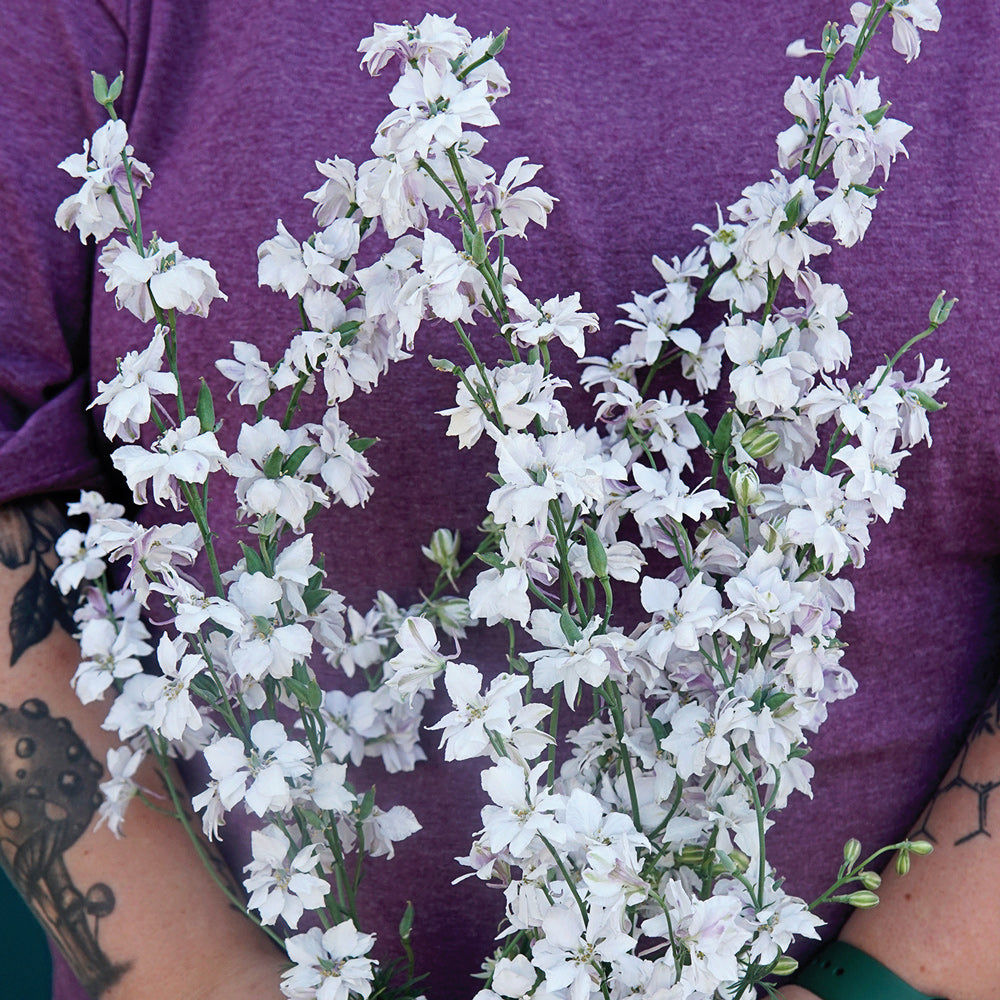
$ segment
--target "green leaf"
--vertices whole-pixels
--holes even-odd
[[[664,739],[668,736],[668,731],[666,727],[662,722],[651,715],[647,715],[647,719],[654,736],[657,745],[661,744]]]
[[[281,475],[284,456],[279,448],[275,448],[268,457],[264,465],[263,470],[265,476],[270,479],[276,479]]]
[[[265,572],[264,563],[259,553],[240,540],[240,545],[242,549],[248,572],[252,574]]]
[[[414,908],[412,902],[408,901],[402,918],[399,925],[399,935],[402,941],[408,941],[411,933],[414,920]]]
[[[370,816],[373,810],[375,802],[375,788],[371,787],[365,794],[358,806],[358,818],[363,821]]]
[[[798,225],[801,211],[802,197],[802,192],[797,192],[787,204],[784,212],[785,218],[779,227],[779,232],[786,232],[794,228]]]
[[[729,447],[731,440],[734,415],[734,411],[728,410],[723,415],[718,424],[712,439],[712,446],[715,452],[722,455]]]
[[[908,393],[916,397],[920,403],[922,408],[929,412],[936,412],[944,408],[947,404],[943,402],[939,402],[922,390],[913,388],[908,390]]]
[[[690,412],[686,412],[685,415],[690,423],[696,431],[701,442],[704,447],[711,450],[713,447],[713,435],[711,430],[707,423],[700,415]]]
[[[296,449],[283,464],[282,469],[285,474],[293,476],[295,475],[303,462],[313,449],[315,445],[309,444],[303,444]]]
[[[485,551],[477,553],[478,558],[489,566],[498,570],[502,570],[506,565],[498,553]]]
[[[560,611],[560,626],[562,631],[568,642],[575,643],[583,638],[583,634],[564,606]]]
[[[378,442],[379,438],[352,438],[349,442],[350,447],[358,453],[362,453]]]
[[[882,121],[889,109],[889,104],[886,104],[868,113],[863,116],[865,120],[870,126],[875,127]]]
[[[481,265],[487,260],[487,249],[484,236],[482,230],[477,228],[472,243],[470,251],[470,256],[476,265]]]
[[[210,675],[204,674],[197,674],[190,682],[189,687],[204,701],[211,704],[215,704],[218,700],[219,696],[218,688],[215,681]]]

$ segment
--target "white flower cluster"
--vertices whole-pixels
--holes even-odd
[[[106,725],[132,744],[113,755],[102,816],[118,832],[141,751],[204,753],[211,781],[193,800],[211,837],[235,808],[261,817],[244,883],[261,922],[296,928],[306,909],[326,909],[328,930],[291,936],[284,993],[294,1000],[366,997],[375,989],[370,937],[355,928],[350,851],[389,856],[420,825],[407,808],[381,808],[348,780],[348,768],[377,755],[389,771],[410,770],[420,759],[421,708],[441,678],[453,708],[437,724],[446,760],[485,757],[483,827],[463,864],[504,891],[507,944],[476,999],[697,1000],[741,993],[788,963],[785,953],[795,935],[815,936],[818,922],[804,902],[786,894],[765,853],[770,817],[796,790],[810,795],[809,737],[854,686],[837,632],[854,592],[836,573],[863,565],[873,523],[903,506],[899,462],[922,439],[948,371],[937,361],[908,379],[895,366],[907,349],[946,320],[952,304],[939,296],[925,331],[861,381],[842,374],[851,357],[846,293],[813,270],[833,240],[850,247],[865,235],[875,203],[874,172],[887,176],[909,127],[886,117],[877,79],[827,73],[839,52],[860,54],[889,15],[897,48],[912,59],[917,29],[938,28],[931,0],[853,6],[853,25],[824,32],[820,81],[796,78],[784,101],[795,123],[778,137],[780,171],[747,187],[687,257],[652,260],[662,286],[622,306],[628,339],[610,358],[586,357],[585,334],[599,325],[575,294],[530,301],[505,253],[505,238],[544,223],[554,199],[529,183],[539,168],[518,156],[500,174],[477,158],[509,82],[496,60],[505,36],[474,39],[450,19],[429,15],[417,25],[381,26],[359,48],[373,75],[395,63],[400,73],[368,161],[358,167],[339,157],[317,165],[325,182],[309,195],[320,229],[301,243],[283,226],[258,249],[259,282],[298,300],[302,321],[282,359],[271,365],[245,342],[217,366],[256,418],[243,426],[233,455],[220,449],[207,385],[189,411],[176,375],[176,313],[204,314],[218,291],[210,268],[155,237],[144,246],[138,214],[119,211],[131,167],[124,140],[94,137],[93,198],[110,198],[131,243],[111,243],[100,259],[120,305],[157,324],[149,348],[121,360],[116,378],[99,384],[107,435],[126,441],[112,456],[136,498],[191,510],[190,523],[143,529],[95,496],[80,500],[92,527],[61,539],[60,587],[86,586],[78,621],[85,658],[73,683],[85,701],[116,691]],[[363,616],[328,588],[306,523],[330,499],[363,506],[371,489],[365,444],[340,417],[354,390],[372,391],[390,362],[406,358],[425,319],[454,323],[468,358],[433,362],[458,380],[447,431],[464,449],[488,438],[497,459],[478,576],[467,601],[443,595],[461,570],[458,539],[442,529],[423,551],[440,569],[439,584],[422,604],[402,610],[386,594]],[[458,640],[472,621],[521,626],[532,644],[487,684],[477,666],[442,651],[438,632]],[[207,515],[209,481],[228,474],[249,533],[241,561],[224,573],[217,567]],[[569,385],[550,370],[550,342],[559,341],[585,362],[581,383],[595,392],[596,427],[574,427],[557,393]],[[554,719],[562,702],[594,707],[556,767]],[[310,663],[317,655],[370,685],[356,695],[321,690]],[[509,360],[487,368],[465,328],[490,321],[511,352]],[[135,609],[154,600],[167,608],[171,631],[155,644],[156,672],[141,671],[154,646]],[[321,381],[329,404],[321,423],[292,424],[298,397]],[[645,619],[626,628],[612,615],[615,592],[636,584]],[[108,592],[99,582],[104,558],[128,560],[130,599]],[[704,337],[692,323],[703,296],[726,304],[726,318]],[[658,371],[673,363],[698,394],[649,389]],[[712,426],[705,396],[726,374],[731,405]],[[392,245],[377,261],[361,261],[364,239],[380,225]],[[216,590],[204,591],[184,568],[203,558]],[[75,216],[93,234],[108,206]],[[283,420],[264,412],[282,392],[290,392]],[[126,171],[124,187],[104,147],[118,149]],[[298,711],[296,729],[278,722],[279,708]],[[147,422],[157,426],[151,445],[137,443]],[[837,886],[860,878],[851,861]]]

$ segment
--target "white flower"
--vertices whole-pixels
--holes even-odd
[[[295,473],[281,471],[298,448],[312,443],[304,431],[285,431],[275,419],[266,417],[254,425],[244,424],[240,431],[236,453],[228,458],[227,469],[237,480],[235,492],[243,512],[257,518],[264,518],[272,514],[282,519],[298,534],[304,530],[306,516],[316,504],[325,506],[330,502],[319,487],[305,478],[306,470],[301,464]],[[284,457],[276,475],[269,475],[266,469],[268,461],[276,451]]]
[[[550,739],[533,727],[552,710],[548,706],[534,705],[523,708],[520,693],[527,683],[527,677],[503,673],[494,678],[485,694],[481,694],[482,676],[477,668],[467,663],[450,663],[445,670],[445,685],[455,709],[430,728],[443,730],[441,741],[446,760],[467,759],[490,751],[494,739],[503,744],[511,742],[529,759],[534,755],[524,744],[524,734],[514,733],[519,729],[532,729],[539,751]]]
[[[312,213],[320,226],[326,226],[335,219],[346,217],[351,204],[355,201],[356,167],[350,160],[338,156],[323,162],[315,161],[316,168],[325,179],[320,188],[305,194],[306,199],[316,203]]]
[[[247,757],[242,741],[232,736],[223,737],[206,748],[204,754],[213,778],[217,781],[219,798],[225,808],[230,809],[244,799],[248,808],[259,816],[286,808],[292,802],[288,779],[308,773],[308,750],[300,744],[289,740],[283,727],[277,721],[265,719],[255,723],[250,732],[251,749]]]
[[[325,931],[315,926],[305,933],[290,937],[285,943],[287,954],[295,966],[282,974],[281,990],[288,1000],[348,1000],[352,993],[366,998],[370,995],[374,976],[374,963],[364,957],[374,944],[374,936],[359,933],[349,918]]]
[[[97,243],[108,237],[113,230],[125,227],[111,192],[117,196],[118,202],[130,223],[135,222],[132,201],[122,153],[129,156],[136,199],[150,184],[153,174],[149,167],[132,156],[134,150],[127,143],[126,124],[120,119],[106,121],[93,135],[91,140],[84,140],[83,153],[73,154],[62,161],[58,167],[73,177],[83,179],[84,183],[78,192],[64,200],[56,211],[55,222],[63,229],[78,228],[82,243],[92,236]]]
[[[243,868],[248,873],[243,883],[249,894],[247,907],[259,912],[262,924],[271,925],[280,919],[293,928],[297,927],[304,909],[317,910],[323,907],[324,898],[329,889],[327,882],[311,873],[317,865],[315,844],[307,844],[290,857],[295,847],[278,827],[271,825],[263,830],[254,830],[251,835],[252,861]]]
[[[228,594],[230,603],[240,614],[239,624],[231,618],[221,619],[216,611],[212,615],[232,631],[228,645],[234,671],[243,678],[260,681],[266,676],[279,678],[291,676],[295,660],[307,661],[312,649],[312,635],[303,624],[279,616],[278,605],[283,593],[282,585],[276,580],[258,572],[251,574],[244,571],[230,587]]]
[[[482,772],[481,784],[495,804],[483,807],[484,838],[490,850],[496,852],[507,850],[516,858],[529,858],[536,848],[536,836],[541,835],[558,845],[564,841],[564,834],[554,815],[554,810],[563,803],[561,797],[536,784],[548,765],[545,761],[537,765],[528,773],[511,759],[503,758],[493,767]]]
[[[366,853],[374,857],[384,856],[388,859],[393,858],[395,851],[394,844],[407,838],[422,828],[411,810],[405,806],[397,805],[385,811],[375,805],[371,812],[362,822],[362,831]]]
[[[641,599],[643,607],[653,615],[652,623],[641,639],[641,647],[659,667],[664,667],[671,649],[675,648],[697,652],[703,638],[710,634],[721,614],[721,597],[714,587],[704,583],[700,571],[684,586],[683,593],[671,580],[646,577],[641,582]]]
[[[527,162],[527,157],[516,157],[510,162],[497,182],[486,186],[483,200],[479,206],[477,220],[483,227],[494,228],[492,210],[499,210],[502,227],[500,232],[506,235],[524,236],[529,221],[546,228],[548,213],[552,211],[555,200],[538,186],[521,187],[533,178],[541,167]]]
[[[579,909],[575,906],[564,905],[551,908],[542,921],[542,935],[532,946],[532,963],[545,974],[544,987],[553,991],[566,991],[564,995],[571,1000],[588,1000],[600,990],[599,968],[603,962],[614,963],[628,953],[636,945],[636,939],[624,934],[612,919],[597,906],[591,905],[586,926]]]
[[[317,435],[318,450],[323,459],[319,474],[335,498],[349,507],[364,506],[375,489],[369,480],[377,475],[362,452],[353,447],[353,433],[350,427],[339,418],[337,407],[329,407],[324,414],[322,425],[310,425],[310,430]]]
[[[125,813],[128,805],[141,789],[134,777],[145,756],[145,749],[132,750],[128,747],[123,746],[107,750],[107,768],[110,778],[99,785],[104,798],[98,809],[99,814],[98,825],[108,823],[108,828],[116,838],[121,837]]]
[[[738,257],[744,257],[756,268],[776,276],[783,273],[793,281],[801,267],[808,265],[812,256],[828,253],[830,248],[809,236],[804,227],[818,202],[812,180],[803,174],[792,183],[777,171],[772,171],[772,181],[759,182],[744,189],[742,198],[730,207],[731,220],[744,226],[734,247]]]
[[[521,321],[509,323],[503,330],[512,334],[517,342],[526,346],[535,346],[555,338],[560,340],[581,359],[585,353],[584,332],[598,329],[599,323],[597,314],[580,312],[580,295],[576,292],[565,298],[554,297],[543,303],[532,304],[519,289],[511,287],[507,291],[508,307]]]
[[[110,440],[117,436],[126,441],[137,440],[141,428],[151,417],[152,396],[162,394],[177,395],[177,382],[172,372],[160,371],[164,354],[166,327],[157,327],[148,346],[141,352],[129,352],[118,363],[118,374],[109,382],[98,381],[98,395],[89,406],[105,405],[104,433]]]
[[[178,483],[191,484],[204,484],[210,474],[219,470],[226,458],[213,432],[202,432],[199,418],[192,414],[184,419],[178,427],[166,430],[148,450],[138,445],[125,445],[113,451],[112,462],[125,478],[138,504],[146,503],[148,486],[152,485],[152,499],[159,504],[169,500],[175,510],[181,509],[183,501]]]
[[[107,568],[104,559],[105,552],[100,543],[100,532],[89,528],[86,534],[76,529],[69,529],[56,540],[55,550],[61,561],[52,574],[52,582],[64,596],[78,588],[84,580],[97,580],[103,575]]]
[[[614,631],[596,635],[603,622],[598,616],[587,624],[582,631],[569,621],[570,638],[564,633],[563,624],[567,619],[552,611],[539,609],[532,613],[528,633],[545,649],[523,652],[522,657],[533,664],[532,677],[537,687],[543,691],[550,691],[556,684],[563,683],[566,700],[570,706],[575,706],[580,681],[597,688],[609,677],[612,666],[619,665],[617,653],[625,641],[624,636]]]
[[[280,369],[276,372],[272,372],[271,366],[262,361],[257,345],[237,341],[232,342],[234,359],[221,359],[215,362],[217,369],[228,379],[235,383],[227,397],[231,398],[232,392],[237,389],[240,404],[255,406],[269,399],[273,392],[292,384],[291,378],[283,376]]]
[[[462,136],[465,125],[485,127],[499,123],[492,109],[488,82],[483,79],[468,85],[457,79],[450,69],[441,72],[429,61],[420,69],[408,65],[390,93],[390,99],[398,110],[387,116],[377,130],[390,141],[394,152],[401,159],[427,158],[432,145],[445,149],[453,148]]]
[[[154,235],[144,253],[140,254],[130,245],[126,246],[115,240],[109,242],[98,259],[99,269],[108,276],[104,289],[116,292],[116,303],[119,309],[127,309],[146,323],[155,316],[154,303],[163,310],[176,310],[181,313],[207,316],[210,304],[216,297],[226,300],[227,296],[220,291],[215,273],[207,261],[188,257],[181,252],[177,243],[160,240]]]

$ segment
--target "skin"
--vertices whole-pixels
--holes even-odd
[[[123,838],[117,840],[104,825],[95,830],[96,784],[108,777],[102,763],[118,738],[101,729],[106,704],[80,705],[69,683],[79,661],[79,649],[64,627],[65,612],[40,594],[39,584],[55,566],[51,540],[63,527],[53,506],[42,501],[0,509],[0,703],[7,711],[0,711],[0,862],[66,955],[91,995],[102,1000],[279,1000],[279,974],[287,963],[272,942],[240,914],[207,876],[180,822],[134,802],[129,809]],[[139,772],[139,783],[154,792],[162,788],[151,766]]]
[[[974,727],[967,742],[911,835],[934,842],[935,852],[926,858],[913,857],[911,871],[901,879],[891,864],[885,873],[878,908],[855,911],[840,937],[876,958],[915,988],[931,996],[945,996],[952,1000],[994,1000],[1000,975],[1000,951],[994,945],[1000,938],[1000,909],[994,904],[1000,887],[1000,848],[994,835],[1000,830],[1000,707],[1000,695],[996,695]],[[813,994],[798,987],[787,987],[781,992],[785,1000],[814,1000]]]

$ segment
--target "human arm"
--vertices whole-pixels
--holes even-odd
[[[180,822],[137,802],[130,808],[123,838],[117,839],[105,825],[95,829],[97,784],[108,777],[102,765],[116,738],[100,728],[106,705],[81,705],[69,683],[79,660],[79,648],[58,620],[62,615],[54,587],[50,599],[38,596],[52,564],[51,542],[60,520],[55,506],[47,501],[32,501],[0,507],[0,706],[0,795],[0,862],[69,959],[71,966],[92,995],[103,1000],[187,1000],[278,997],[283,954],[235,908],[207,874]],[[156,792],[163,788],[150,766],[137,775],[140,784]]]
[[[989,809],[993,793],[1000,790],[1000,691],[995,693],[911,836],[931,840],[936,848],[930,856],[915,859],[909,873],[902,878],[891,863],[884,874],[877,908],[856,911],[842,930],[839,938],[872,956],[913,987],[929,996],[945,996],[952,1000],[993,1000],[1000,977],[1000,908],[995,905],[1000,884],[1000,850],[993,836],[998,826]],[[814,1000],[814,995],[796,985],[782,989],[783,1000]]]

